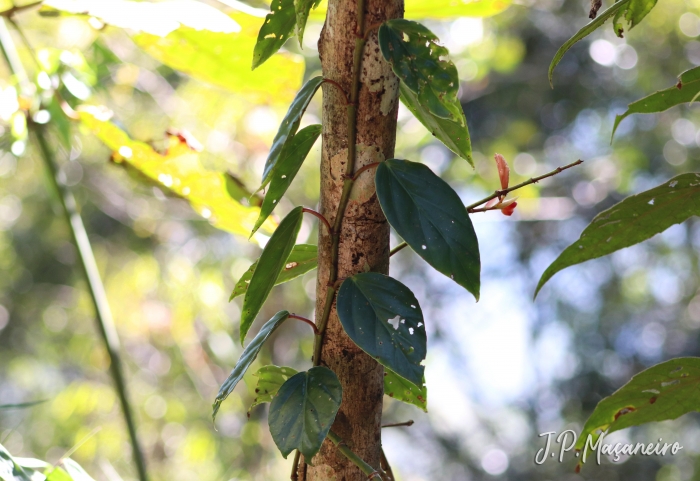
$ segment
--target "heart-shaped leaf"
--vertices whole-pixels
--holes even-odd
[[[314,144],[321,133],[322,129],[321,125],[309,125],[291,137],[284,147],[274,168],[270,176],[269,190],[266,194],[261,207],[260,214],[256,222],[251,235],[255,233],[260,226],[264,223],[288,188],[291,184],[293,180]]]
[[[604,24],[607,20],[616,15],[619,10],[626,7],[630,0],[621,0],[614,3],[604,11],[599,13],[597,17],[582,28],[572,37],[561,46],[556,53],[549,67],[548,74],[550,85],[552,85],[553,72],[555,68],[561,60],[566,52],[578,42],[592,33]]]
[[[252,66],[253,70],[262,64],[280,49],[293,33],[294,27],[296,23],[294,0],[272,0],[270,7],[270,13],[266,16],[263,24],[260,29],[254,49]]]
[[[305,460],[310,461],[319,450],[334,421],[342,400],[342,387],[334,372],[324,367],[313,367],[309,371],[297,373],[284,383],[271,403],[268,419],[271,436],[285,458],[296,448],[304,455]]]
[[[578,241],[567,247],[553,263],[544,272],[535,291],[535,296],[546,282],[556,273],[570,266],[603,256],[646,240],[674,225],[682,222],[695,215],[700,215],[700,173],[687,173],[675,177],[662,185],[628,198],[597,215],[582,233]]]
[[[423,378],[423,387],[419,388],[417,386],[391,371],[385,367],[384,378],[384,394],[405,403],[415,405],[427,413],[427,387]]]
[[[576,445],[576,449],[583,449],[589,436],[594,445],[603,433],[608,434],[629,427],[647,423],[675,419],[686,413],[700,411],[700,399],[697,394],[700,387],[700,358],[693,357],[675,359],[656,365],[637,374],[626,384],[610,396],[599,402],[594,411],[586,422]]]
[[[672,87],[656,92],[648,96],[634,102],[628,105],[628,109],[622,114],[616,116],[614,124],[612,136],[614,136],[615,132],[621,121],[630,115],[635,114],[642,113],[646,114],[651,113],[661,112],[680,104],[694,101],[700,93],[700,67],[695,67],[684,72],[679,76],[677,84]]]
[[[400,159],[390,159],[377,166],[375,180],[377,193],[382,209],[390,224],[412,249],[437,270],[446,275],[473,294],[478,301],[480,285],[480,257],[477,237],[466,209],[456,192],[425,165]]]
[[[254,375],[259,378],[255,390],[256,396],[248,411],[249,413],[256,406],[260,404],[271,402],[281,387],[289,378],[298,373],[295,369],[288,367],[281,367],[273,365],[268,365],[261,368]]]
[[[413,114],[435,137],[456,154],[466,160],[473,166],[473,162],[471,152],[471,142],[465,118],[458,122],[436,116],[426,109],[420,102],[416,94],[407,87],[405,83],[400,83],[400,99]]]
[[[386,275],[371,272],[358,274],[347,279],[343,282],[338,292],[337,305],[338,316],[346,333],[360,348],[392,371],[416,385],[419,389],[423,387],[424,368],[421,364],[425,358],[427,349],[427,339],[422,312],[418,302],[413,294],[405,285]]]
[[[283,269],[279,274],[274,284],[277,285],[287,282],[308,272],[316,268],[318,261],[318,253],[317,246],[305,244],[294,245],[291,253],[287,259]],[[229,301],[236,297],[246,293],[251,279],[258,264],[258,260],[256,260],[237,282],[231,295]]]
[[[269,320],[265,324],[251,342],[244,350],[234,368],[222,385],[213,404],[213,412],[212,417],[215,418],[221,404],[230,394],[238,383],[243,377],[245,373],[256,358],[262,346],[270,336],[282,323],[288,319],[289,315],[289,311],[280,311]]]
[[[251,277],[244,299],[242,309],[240,331],[240,339],[242,345],[249,329],[279,277],[294,246],[301,224],[303,211],[301,206],[295,208],[282,220],[264,248],[257,265]]]
[[[297,132],[303,115],[311,100],[315,93],[323,82],[323,77],[319,76],[308,80],[298,93],[289,108],[281,124],[275,137],[264,168],[263,177],[260,189],[264,188],[271,180],[273,174],[276,169],[286,145],[290,142]]]
[[[420,105],[434,116],[450,120],[464,126],[466,125],[462,108],[458,98],[459,81],[456,67],[451,61],[444,59],[449,53],[446,48],[438,44],[438,38],[426,27],[416,22],[403,19],[394,19],[386,22],[379,29],[379,43],[383,56],[392,66],[393,71],[406,86],[417,95],[417,100]]]
[[[312,7],[316,9],[322,0],[294,0],[296,13],[296,30],[300,46],[302,46],[303,37],[306,24]]]

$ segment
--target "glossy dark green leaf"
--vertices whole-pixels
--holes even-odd
[[[311,8],[317,8],[322,0],[294,0],[296,15],[296,30],[300,46],[302,46],[303,37],[305,28],[310,12]]]
[[[282,270],[279,274],[274,284],[277,285],[287,282],[316,268],[318,260],[318,254],[317,245],[300,244],[294,246]],[[236,297],[246,293],[249,284],[258,263],[257,259],[237,282],[231,295],[229,301]]]
[[[273,174],[281,158],[286,145],[289,144],[297,132],[303,115],[311,100],[315,93],[323,82],[323,77],[319,76],[313,78],[306,82],[293,101],[288,110],[273,141],[273,143],[264,168],[262,183],[260,189],[264,188],[271,180]]]
[[[468,161],[473,167],[473,162],[471,152],[471,142],[465,118],[458,122],[436,116],[422,106],[416,94],[407,87],[405,83],[400,83],[400,99],[413,114],[435,137],[456,154]]]
[[[675,359],[656,365],[637,374],[626,384],[610,396],[599,402],[594,411],[586,422],[575,447],[582,450],[590,434],[594,444],[602,432],[611,433],[629,427],[647,423],[675,419],[689,412],[700,411],[700,398],[698,394],[700,387],[700,358],[693,357]]]
[[[287,260],[294,246],[301,224],[303,212],[301,207],[296,207],[282,220],[263,250],[249,283],[244,299],[242,309],[240,331],[240,339],[242,344],[250,327],[275,284],[277,279],[284,268]]]
[[[254,47],[252,68],[254,69],[261,65],[281,48],[293,33],[296,20],[294,0],[273,0],[270,6],[270,12],[266,17],[263,24],[260,29],[255,47]]]
[[[308,462],[318,452],[334,421],[342,400],[342,388],[335,374],[330,369],[323,367],[313,367],[309,371],[297,373],[284,383],[271,403],[268,419],[271,436],[285,458],[297,448]]]
[[[385,367],[384,380],[384,393],[393,398],[406,403],[414,405],[427,412],[427,389],[424,378],[420,388],[390,370]]]
[[[260,215],[256,222],[251,235],[255,233],[268,217],[274,209],[291,184],[311,149],[321,133],[322,125],[316,124],[308,126],[289,138],[270,174],[269,188],[262,203]]]
[[[298,372],[290,367],[281,367],[273,365],[268,365],[261,368],[254,375],[259,378],[255,390],[256,396],[252,404],[249,409],[249,412],[257,405],[271,402],[273,398],[277,393],[282,385],[292,376]]]
[[[536,288],[535,297],[541,288],[553,275],[567,267],[600,257],[644,241],[665,230],[675,224],[680,223],[695,215],[700,215],[700,173],[688,173],[677,176],[665,183],[652,189],[630,197],[597,215],[582,233],[578,241],[566,248],[560,255],[544,272]]]
[[[383,56],[392,66],[394,72],[409,89],[416,94],[418,103],[433,116],[450,120],[464,126],[466,125],[462,108],[458,98],[459,81],[456,66],[449,60],[445,59],[449,53],[446,48],[438,44],[438,38],[426,27],[416,22],[403,19],[394,19],[383,23],[379,30],[379,43]]]
[[[661,112],[678,105],[694,101],[700,93],[700,67],[695,67],[684,72],[679,76],[677,84],[672,87],[659,91],[632,103],[628,105],[628,109],[622,114],[616,116],[612,134],[613,136],[621,121],[630,115],[641,113],[645,114],[652,113]]]
[[[631,0],[620,0],[612,5],[604,11],[599,13],[597,17],[582,28],[572,37],[561,46],[556,53],[549,67],[548,76],[550,84],[552,84],[553,72],[555,68],[569,49],[579,41],[586,37],[603,25],[607,20],[616,15],[619,10],[624,9]]]
[[[222,385],[213,404],[213,412],[212,417],[215,418],[221,404],[230,394],[243,377],[245,373],[256,358],[262,346],[269,337],[282,323],[288,319],[289,315],[289,311],[280,311],[268,321],[264,325],[259,332],[251,342],[244,350],[234,368]]]
[[[380,164],[376,170],[375,180],[378,198],[382,208],[390,224],[412,249],[437,270],[446,275],[473,294],[478,301],[480,286],[480,260],[478,242],[474,229],[466,209],[456,192],[425,165],[400,159],[390,159]]]
[[[345,331],[352,340],[364,351],[395,373],[403,377],[420,388],[423,384],[424,370],[423,362],[427,351],[427,339],[423,316],[418,302],[413,294],[405,285],[390,277],[382,274],[369,272],[358,274],[347,279],[343,282],[338,292],[337,305],[338,316]]]

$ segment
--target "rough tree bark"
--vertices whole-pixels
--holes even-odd
[[[354,452],[375,468],[379,467],[381,454],[381,417],[383,397],[383,367],[359,349],[345,334],[338,320],[334,305],[328,322],[320,362],[336,373],[343,387],[342,405],[332,428]],[[369,31],[362,59],[356,121],[356,141],[355,172],[363,166],[393,157],[395,144],[399,84],[390,67],[382,58],[377,41],[377,26],[385,20],[403,16],[403,0],[365,0],[365,31]],[[389,273],[389,226],[381,210],[374,187],[374,169],[369,169],[360,175],[355,182],[343,217],[338,254],[337,274],[339,280],[365,270]],[[344,180],[344,174],[348,160],[348,130],[347,109],[344,94],[333,85],[325,83],[323,93],[323,142],[321,172],[321,213],[333,224],[335,220]],[[357,31],[357,0],[329,0],[327,19],[318,45],[324,77],[336,81],[350,97],[353,75],[353,58],[356,36],[365,33]],[[320,452],[313,460],[313,466],[300,464],[299,479],[307,481],[359,481],[368,478],[357,467],[340,454],[327,439]],[[320,319],[323,313],[332,260],[332,239],[326,229],[321,227],[319,235],[319,258],[316,318]]]

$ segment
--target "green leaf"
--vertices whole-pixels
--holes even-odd
[[[259,31],[257,41],[254,48],[253,57],[252,68],[255,69],[262,64],[279,50],[289,38],[292,34],[296,22],[296,18],[294,0],[272,0],[270,7],[270,13],[266,16],[263,24]]]
[[[629,24],[628,30],[630,30],[642,21],[647,14],[653,9],[657,2],[657,0],[630,0],[629,2],[624,16]],[[622,30],[616,30],[616,34],[620,37],[622,37]]]
[[[700,67],[695,67],[684,72],[679,76],[677,84],[672,87],[656,92],[648,96],[634,102],[628,105],[628,109],[622,114],[616,116],[612,135],[613,137],[621,121],[630,115],[635,114],[642,113],[646,114],[651,113],[661,112],[680,104],[694,101],[700,92]]]
[[[242,345],[247,333],[274,285],[280,273],[285,267],[286,262],[294,246],[301,224],[304,208],[300,206],[295,208],[282,220],[264,248],[257,265],[252,275],[243,301],[240,331],[240,339]]]
[[[66,471],[59,467],[53,467],[50,471],[46,473],[46,481],[73,481],[70,475]]]
[[[63,466],[72,479],[74,481],[95,481],[78,463],[73,460],[69,458],[64,458],[62,461]]]
[[[304,64],[302,56],[285,53],[269,60],[264,67],[253,72],[250,68],[250,52],[255,48],[260,21],[259,17],[238,13],[229,16],[202,2],[187,2],[186,8],[173,9],[169,2],[136,2],[132,1],[106,2],[85,2],[81,0],[49,0],[42,5],[42,13],[53,15],[64,13],[97,18],[106,24],[129,29],[133,41],[147,53],[162,63],[194,78],[218,86],[245,97],[255,103],[287,103],[299,88],[304,73]]]
[[[289,108],[275,137],[264,168],[262,183],[260,189],[264,188],[270,181],[286,147],[297,133],[302,117],[312,98],[323,82],[323,77],[318,76],[307,81],[298,93]]]
[[[360,348],[390,370],[411,382],[419,389],[423,387],[424,369],[423,363],[427,350],[427,340],[423,316],[418,302],[413,294],[405,285],[390,277],[382,274],[369,272],[354,275],[343,282],[338,292],[337,305],[338,316],[346,333]]]
[[[467,161],[473,166],[473,162],[471,152],[471,145],[469,133],[463,113],[461,122],[455,122],[449,119],[445,119],[434,115],[422,106],[415,93],[408,88],[402,81],[400,84],[400,99],[413,114],[435,137],[456,154]]]
[[[261,368],[254,375],[259,378],[255,389],[256,397],[248,411],[249,413],[256,406],[260,404],[272,402],[273,397],[276,395],[280,388],[289,378],[298,373],[295,369],[288,367],[281,367],[273,365],[268,365]]]
[[[322,125],[316,124],[306,127],[291,137],[286,143],[275,165],[270,174],[269,188],[262,203],[260,214],[251,235],[262,225],[274,209],[291,184],[311,149],[321,133]]]
[[[576,445],[576,449],[583,449],[590,434],[594,443],[598,440],[601,431],[608,434],[632,426],[653,422],[675,419],[686,413],[700,410],[700,399],[697,394],[700,387],[700,357],[687,357],[669,360],[638,373],[626,384],[610,396],[599,402],[594,411],[586,422]]]
[[[448,56],[448,50],[438,44],[438,38],[428,29],[419,23],[403,19],[394,19],[383,23],[379,30],[379,43],[383,56],[392,66],[393,71],[406,86],[417,95],[418,103],[434,116],[466,125],[462,108],[458,98],[459,81],[456,67],[452,62],[442,58]]]
[[[680,223],[695,215],[700,215],[700,173],[687,173],[675,177],[669,181],[655,188],[627,198],[597,215],[581,234],[580,239],[565,249],[562,253],[544,272],[535,291],[535,297],[544,284],[555,274],[567,267],[600,257],[644,241],[665,230],[675,224]]]
[[[612,5],[604,11],[599,13],[597,17],[581,29],[571,38],[560,47],[556,53],[549,67],[548,74],[550,85],[552,85],[553,72],[555,68],[561,60],[566,52],[576,43],[589,35],[600,27],[610,18],[615,15],[619,10],[627,7],[627,4],[632,0],[620,0]]]
[[[247,235],[250,231],[259,215],[259,208],[242,205],[231,196],[227,187],[227,174],[208,171],[203,168],[199,161],[200,154],[177,136],[169,136],[170,145],[166,154],[161,154],[145,143],[133,140],[123,131],[109,121],[110,114],[95,107],[86,106],[78,109],[81,123],[102,141],[112,152],[112,161],[138,174],[140,178],[156,185],[162,189],[188,201],[194,210],[205,218],[215,227],[236,234]],[[270,222],[264,227],[268,232],[272,231],[274,224]]]
[[[415,385],[393,372],[389,369],[385,367],[384,378],[384,393],[393,398],[406,403],[414,405],[427,412],[427,389],[424,377],[420,389]]]
[[[288,319],[289,315],[289,311],[280,311],[269,320],[265,324],[247,347],[243,351],[236,365],[222,385],[213,404],[213,412],[212,417],[214,420],[222,402],[228,397],[248,369],[256,358],[262,346],[270,336],[282,323]]]
[[[295,449],[299,450],[309,462],[319,450],[334,421],[342,400],[342,388],[334,372],[324,367],[313,367],[309,371],[297,373],[284,383],[271,403],[268,419],[271,436],[285,458]]]
[[[322,0],[294,0],[296,16],[296,30],[300,46],[302,46],[304,30],[312,7],[316,9]]]
[[[480,286],[480,257],[477,237],[466,209],[456,192],[425,165],[400,159],[390,159],[380,164],[376,170],[376,183],[377,195],[383,211],[391,225],[410,247],[433,267],[467,289],[478,301]]]
[[[25,469],[16,462],[10,453],[6,450],[2,444],[0,444],[0,480],[5,481],[30,481],[31,469]]]
[[[277,285],[287,282],[300,276],[316,268],[318,261],[318,254],[317,245],[299,244],[294,246],[285,264],[283,269],[279,274],[275,283]],[[237,282],[231,295],[229,301],[233,300],[234,298],[246,293],[249,283],[258,264],[258,260],[256,260]]]

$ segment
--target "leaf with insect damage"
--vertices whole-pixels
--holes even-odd
[[[254,50],[252,68],[255,69],[277,52],[292,35],[296,22],[296,17],[294,0],[273,0],[270,6],[270,12],[265,18],[259,32],[257,41]]]
[[[277,393],[282,385],[292,376],[298,373],[296,370],[290,367],[281,367],[273,365],[268,365],[261,368],[253,375],[259,378],[255,389],[256,396],[248,411],[249,412],[258,405],[271,402],[274,397]]]
[[[384,391],[385,395],[403,402],[414,405],[427,412],[427,388],[425,385],[425,379],[423,379],[423,386],[420,388],[385,367],[384,378]]]

